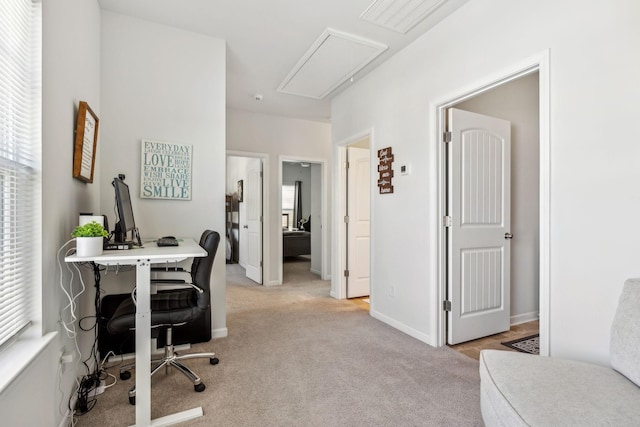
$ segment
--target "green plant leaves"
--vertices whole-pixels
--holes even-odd
[[[104,229],[102,225],[94,221],[76,227],[72,233],[71,236],[75,238],[80,237],[108,237],[108,232]]]

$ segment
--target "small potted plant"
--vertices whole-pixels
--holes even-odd
[[[109,235],[102,225],[97,222],[93,221],[82,225],[77,226],[72,233],[71,236],[76,239],[76,256],[87,257],[96,256],[102,254],[103,246],[103,240]]]

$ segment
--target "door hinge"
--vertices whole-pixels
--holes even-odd
[[[344,216],[344,222],[348,224],[349,222],[349,216],[347,215],[348,216]]]
[[[443,142],[446,143],[450,143],[452,138],[452,133],[450,132],[444,132],[443,135]]]
[[[452,226],[452,217],[447,215],[443,217],[443,226],[448,228]]]
[[[263,267],[263,262],[261,259],[260,263],[260,267]]]
[[[444,301],[443,302],[443,310],[446,312],[450,312],[452,310],[451,306],[451,302],[450,300],[446,300]]]
[[[344,168],[347,169],[349,168],[349,163],[348,161],[344,163]]]
[[[349,277],[349,270],[344,270],[344,277]]]

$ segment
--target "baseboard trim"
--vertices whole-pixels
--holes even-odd
[[[214,339],[219,338],[223,338],[228,336],[228,329],[225,327],[226,328],[212,329],[212,338]]]
[[[531,312],[513,316],[510,317],[510,325],[512,326],[533,321],[539,320],[539,312],[535,311],[537,312]]]
[[[71,419],[71,413],[70,409],[67,408],[67,409],[63,417],[58,425],[58,427],[67,427],[75,424],[70,421]],[[70,402],[70,406],[74,409],[77,403],[77,393],[74,393],[74,394],[71,398]],[[75,392],[75,388],[74,387],[74,392]]]
[[[427,334],[421,332],[385,315],[384,315],[377,311],[370,309],[370,315],[378,320],[389,325],[414,338],[429,345],[434,346],[432,342],[431,337]]]
[[[311,268],[310,271],[311,273],[316,274],[320,276],[321,276],[321,271],[317,269]]]

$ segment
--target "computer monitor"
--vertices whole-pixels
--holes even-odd
[[[139,246],[143,247],[138,228],[137,228],[135,223],[129,188],[121,178],[114,178],[112,184],[115,190],[115,196],[117,208],[118,218],[115,228],[115,243],[123,243],[127,242],[127,235],[130,231],[132,234],[132,240]]]

